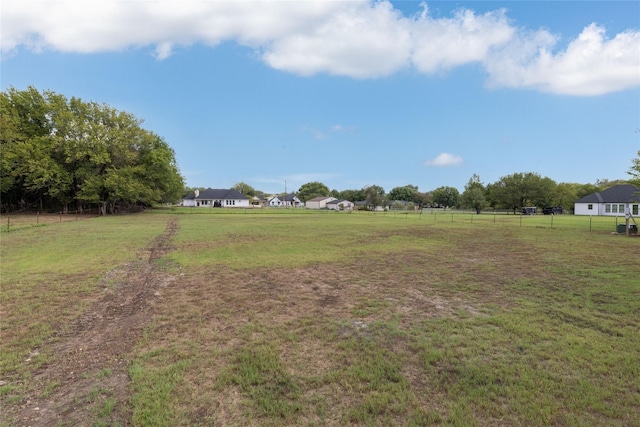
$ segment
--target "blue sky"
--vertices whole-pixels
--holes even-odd
[[[388,191],[397,186],[417,185],[422,192],[449,185],[461,190],[474,173],[487,185],[515,172],[535,172],[559,182],[592,183],[599,179],[624,179],[640,147],[640,1],[438,1],[434,2],[306,1],[149,1],[5,0],[1,12],[1,87],[23,89],[29,86],[106,104],[144,119],[144,127],[162,136],[173,148],[188,186],[227,188],[241,181],[268,193],[295,191],[305,182],[321,181],[331,189],[344,190],[379,184]]]

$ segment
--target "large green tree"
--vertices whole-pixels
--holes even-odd
[[[365,188],[357,190],[355,189],[350,189],[339,191],[334,197],[341,199],[348,200],[353,202],[360,201],[364,201],[366,198]]]
[[[448,186],[443,186],[436,189],[432,191],[433,202],[439,205],[441,205],[445,208],[457,206],[459,202],[460,193],[456,188]]]
[[[486,197],[486,190],[484,184],[480,181],[480,177],[476,174],[474,174],[465,186],[465,189],[461,196],[460,201],[461,205],[466,208],[474,209],[478,215],[482,211],[488,204]]]
[[[256,195],[256,191],[253,187],[248,184],[244,182],[238,182],[232,187],[230,188],[238,191],[244,195],[248,197],[253,197]]]
[[[416,202],[416,196],[418,192],[418,187],[413,185],[406,185],[404,186],[396,187],[389,191],[387,196],[389,200],[411,202]]]
[[[74,202],[79,210],[89,206],[98,207],[101,213],[114,212],[117,207],[126,208],[136,205],[149,205],[153,203],[178,201],[184,185],[176,163],[174,151],[161,137],[141,127],[142,121],[131,114],[119,111],[106,105],[83,101],[77,98],[70,99],[50,91],[40,92],[31,87],[23,91],[11,88],[0,94],[0,141],[2,164],[0,183],[4,208],[33,208],[66,209]]]
[[[303,202],[305,202],[316,197],[325,196],[329,196],[330,192],[329,188],[324,184],[320,182],[314,181],[302,185],[299,189],[297,193],[297,197]]]
[[[540,206],[550,206],[553,202],[556,184],[553,180],[543,177],[536,173],[529,172],[527,173],[515,173],[501,178],[495,183],[488,185],[488,191],[491,204],[495,207],[509,209],[515,212],[521,208],[529,205]]]
[[[577,192],[580,185],[572,183],[559,183],[556,187],[554,194],[553,206],[559,206],[563,207],[566,212],[570,211],[573,209],[575,201],[579,199]]]
[[[430,192],[416,192],[414,195],[413,202],[419,206],[423,207],[430,206],[433,202],[432,193]]]
[[[384,206],[386,203],[387,198],[386,197],[385,190],[380,186],[375,185],[371,185],[364,188],[365,194],[365,200],[369,209],[375,210],[376,208]]]

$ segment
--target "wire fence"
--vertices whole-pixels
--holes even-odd
[[[401,219],[421,221],[427,224],[452,224],[462,226],[493,226],[568,229],[597,232],[626,233],[626,219],[623,215],[613,216],[586,216],[567,214],[546,215],[542,214],[527,215],[517,212],[502,210],[484,210],[480,214],[470,210],[464,210],[429,208],[413,210],[347,211],[338,212],[328,209],[309,209],[302,207],[220,208],[172,207],[174,208],[152,209],[157,213],[168,213],[192,215],[255,215],[259,216],[310,215],[318,216],[342,214],[364,215],[373,217]],[[638,227],[631,221],[631,234],[635,233]]]
[[[483,211],[479,214],[474,211],[463,210],[439,209],[370,211],[356,211],[338,212],[331,210],[312,210],[314,209],[296,208],[263,208],[259,209],[227,208],[171,208],[151,209],[155,213],[198,215],[253,215],[257,216],[286,215],[332,215],[349,214],[401,220],[419,221],[424,224],[478,227],[517,227],[565,229],[594,232],[604,232],[626,234],[626,218],[622,216],[585,216],[568,214],[554,215],[526,215],[509,211]],[[94,218],[96,213],[74,212],[51,214],[34,213],[0,214],[0,230],[4,232],[13,231],[24,228]],[[638,235],[638,226],[631,220],[629,232],[633,235]]]
[[[59,213],[18,213],[4,214],[0,215],[0,230],[3,232],[15,231],[19,229],[27,228],[72,221],[77,221],[97,217],[95,213],[83,213],[76,211],[75,212]]]
[[[607,232],[626,233],[626,219],[624,215],[618,216],[588,216],[567,214],[553,215],[542,215],[538,214],[530,215],[501,211],[485,211],[479,214],[474,211],[441,211],[424,209],[418,213],[422,220],[437,223],[445,222],[458,224],[493,226],[522,227],[561,229],[571,229],[594,232]],[[630,230],[632,234],[637,233],[637,225],[631,221]]]

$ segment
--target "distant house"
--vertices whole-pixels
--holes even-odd
[[[253,206],[258,207],[262,207],[268,205],[268,200],[266,199],[255,196],[250,199],[250,204]]]
[[[337,200],[336,198],[327,196],[319,196],[321,197],[316,197],[309,200],[305,204],[308,209],[326,209],[327,207],[327,203],[331,202],[332,201]]]
[[[574,205],[574,214],[579,215],[606,216],[621,216],[629,212],[634,216],[638,215],[640,207],[640,188],[629,184],[617,185],[602,191],[590,194],[576,201]]]
[[[275,196],[269,199],[268,206],[275,207],[300,207],[305,205],[294,193],[284,195],[280,196]]]
[[[209,188],[203,191],[196,190],[185,197],[182,201],[182,205],[188,207],[249,207],[250,203],[249,198],[245,196],[237,190],[229,189],[213,189]]]
[[[326,208],[335,210],[340,211],[349,211],[353,210],[355,205],[353,202],[347,200],[343,200],[335,199],[337,200],[333,200],[326,203]]]

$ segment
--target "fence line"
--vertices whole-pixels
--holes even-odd
[[[571,229],[594,232],[612,232],[625,233],[626,218],[622,216],[580,216],[570,214],[554,215],[525,215],[508,211],[484,211],[478,214],[474,211],[460,210],[425,209],[408,211],[402,210],[338,212],[331,210],[314,210],[302,208],[264,208],[260,209],[228,208],[205,209],[201,208],[164,208],[151,210],[153,212],[171,214],[194,214],[222,216],[227,215],[286,216],[290,215],[311,216],[341,215],[350,214],[384,218],[414,220],[427,224],[443,224],[466,226],[489,226],[524,227],[560,229]],[[96,214],[86,214],[75,212],[51,214],[6,214],[0,215],[0,230],[3,232],[30,227],[96,217]]]
[[[614,216],[586,216],[569,214],[553,215],[528,215],[517,213],[515,214],[511,211],[484,211],[478,214],[474,211],[425,209],[417,212],[404,211],[388,211],[380,214],[387,216],[391,215],[397,218],[418,218],[423,221],[435,224],[451,223],[471,226],[489,224],[499,226],[507,226],[561,229],[573,229],[586,231],[613,232],[625,233],[626,219],[624,215]],[[632,223],[633,231],[637,231],[637,227]]]
[[[0,230],[3,232],[7,232],[25,228],[72,221],[76,221],[84,219],[93,218],[97,216],[96,214],[90,214],[77,211],[70,211],[66,213],[25,213],[7,213],[0,215]]]
[[[196,215],[233,215],[280,216],[297,215],[301,216],[336,215],[352,214],[383,218],[406,219],[419,220],[426,223],[436,224],[451,223],[462,225],[485,225],[573,229],[587,231],[610,232],[618,232],[618,227],[625,222],[625,216],[583,216],[570,214],[550,215],[526,215],[510,210],[497,210],[491,211],[485,210],[478,214],[474,211],[431,208],[419,210],[354,211],[340,212],[326,209],[318,210],[302,208],[275,208],[271,207],[259,208],[181,208],[153,209],[154,212]]]

